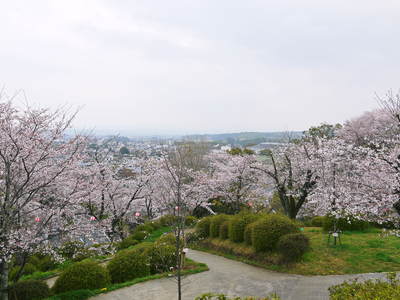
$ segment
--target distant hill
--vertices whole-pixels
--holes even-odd
[[[187,135],[183,137],[185,140],[196,141],[206,141],[208,142],[219,143],[237,145],[241,146],[254,145],[267,142],[286,142],[290,138],[292,139],[301,137],[303,133],[298,131],[296,132],[246,132],[234,133],[212,134],[207,134]]]

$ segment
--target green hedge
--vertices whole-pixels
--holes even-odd
[[[219,228],[219,238],[222,239],[226,239],[228,238],[229,226],[229,221],[226,221],[222,223]]]
[[[134,236],[130,235],[132,236],[129,236],[117,244],[117,248],[118,250],[125,249],[131,246],[133,246],[139,243],[139,241],[134,238]]]
[[[156,243],[151,246],[147,250],[145,254],[149,257],[150,269],[150,273],[153,274],[161,273],[169,271],[171,267],[175,267],[177,262],[176,259],[176,249],[174,245],[166,244],[160,244]]]
[[[222,215],[218,215],[211,217],[210,228],[210,237],[216,238],[219,237],[219,228],[221,225],[223,223],[228,220],[229,216],[228,215],[220,214]]]
[[[64,271],[58,278],[55,283],[53,289],[54,293],[61,293],[74,290],[87,289],[92,289],[103,288],[110,284],[110,276],[108,272],[104,267],[100,265],[95,262],[87,261],[75,263]]]
[[[362,220],[356,219],[352,217],[348,217],[350,218],[338,218],[337,221],[337,228],[342,231],[363,231],[367,230],[371,227],[370,223]],[[326,216],[323,220],[323,230],[326,231],[332,231],[334,226],[335,218],[331,216]]]
[[[386,276],[388,277],[388,281],[376,280],[368,280],[364,282],[359,282],[355,280],[336,285],[329,288],[330,296],[330,300],[387,300],[400,299],[400,281],[396,279],[395,273],[390,273]]]
[[[131,280],[140,277],[144,277],[150,275],[149,257],[144,253],[143,248],[136,248],[128,250],[121,251],[108,263],[107,268],[109,272],[113,283],[119,283]]]
[[[244,242],[248,245],[252,245],[252,238],[253,228],[255,224],[255,222],[246,225],[244,232]]]
[[[16,283],[10,287],[9,292],[9,300],[37,300],[44,299],[50,296],[50,290],[48,286],[44,281],[36,280],[25,280]]]
[[[244,232],[247,225],[255,221],[259,218],[257,215],[253,214],[240,214],[235,216],[230,220],[229,227],[229,239],[233,242],[243,242],[244,240]]]
[[[195,228],[196,232],[201,238],[205,238],[209,237],[210,233],[210,229],[211,217],[209,216],[210,217],[205,217],[199,220]]]
[[[281,254],[283,258],[283,262],[289,262],[296,261],[302,257],[305,252],[309,249],[310,243],[308,237],[301,233],[291,233],[293,234],[288,234],[281,236],[277,244],[277,251]]]
[[[270,215],[255,222],[252,232],[252,245],[257,252],[275,249],[277,243],[280,237],[286,234],[298,232],[298,229],[294,222],[287,217],[282,215]]]

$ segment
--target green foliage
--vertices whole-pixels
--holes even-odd
[[[62,245],[58,251],[61,256],[67,259],[72,259],[77,252],[82,250],[83,248],[84,250],[84,243],[79,241],[70,241],[72,242],[67,242]]]
[[[38,280],[27,280],[21,281],[16,283],[10,287],[9,294],[9,300],[37,300],[44,299],[50,296],[50,290],[48,286],[45,282]]]
[[[131,235],[128,237],[132,240],[142,241],[148,236],[148,232],[144,231],[136,231]]]
[[[158,219],[158,221],[161,225],[162,226],[170,226],[174,225],[177,221],[177,217],[173,215],[164,215]]]
[[[95,257],[97,254],[98,253],[94,250],[90,250],[87,248],[83,248],[81,249],[77,249],[77,250],[74,255],[72,259],[74,262],[78,262],[88,258]]]
[[[137,226],[136,225],[134,232],[139,232],[144,231],[150,233],[154,231],[154,228],[149,224],[142,224]]]
[[[227,151],[228,154],[235,155],[239,155],[243,156],[244,155],[251,155],[256,153],[253,150],[245,148],[244,149],[240,148],[232,148],[232,149]]]
[[[198,220],[195,216],[186,216],[185,219],[185,225],[189,227],[191,227],[195,225],[196,225],[196,224]]]
[[[76,290],[63,293],[47,298],[46,300],[84,300],[97,295],[94,291],[86,289],[81,289],[83,290]]]
[[[329,289],[330,295],[330,300],[385,300],[400,299],[400,281],[396,279],[396,274],[394,273],[387,274],[388,281],[375,280],[368,280],[364,282],[359,282],[355,280],[330,287]]]
[[[143,248],[136,248],[127,250],[120,252],[108,263],[107,268],[111,276],[112,283],[119,283],[131,280],[140,277],[146,276],[150,274],[149,257],[143,252]]]
[[[229,227],[229,239],[234,242],[240,242],[244,241],[244,235],[245,227],[249,224],[257,220],[258,216],[254,214],[240,214],[235,216],[230,220]]]
[[[252,244],[256,251],[258,252],[275,249],[277,243],[280,237],[286,234],[298,232],[297,226],[288,217],[281,215],[268,215],[270,216],[261,219],[256,222],[253,227],[252,234]]]
[[[301,233],[291,233],[293,234],[288,234],[281,236],[277,244],[277,250],[282,254],[284,262],[289,262],[296,261],[302,257],[304,253],[308,250],[310,246],[310,242],[307,236]]]
[[[137,241],[132,235],[124,239],[120,242],[117,245],[117,249],[120,250],[125,249],[131,246],[133,246],[139,243],[138,239]]]
[[[52,257],[51,255],[39,255],[39,260],[37,266],[36,264],[37,269],[43,272],[49,271],[50,270],[54,270],[56,267],[56,263]]]
[[[209,237],[210,233],[210,229],[211,217],[205,217],[201,219],[200,219],[196,225],[195,229],[199,236],[203,238]]]
[[[176,259],[176,250],[175,246],[170,244],[166,244],[154,243],[146,252],[145,254],[148,255],[150,263],[150,273],[155,274],[164,272],[169,271],[171,267],[175,266],[177,262]]]
[[[252,245],[252,239],[253,228],[255,224],[255,222],[254,222],[247,225],[246,226],[244,232],[244,240],[245,244],[250,245]]]
[[[323,227],[325,220],[326,217],[324,216],[316,216],[311,219],[311,225],[315,227]]]
[[[280,300],[280,298],[275,294],[263,298],[249,297],[243,297],[245,298],[240,297],[236,297],[232,298],[227,296],[223,294],[217,294],[207,293],[209,294],[204,294],[195,298],[195,300]]]
[[[337,228],[342,231],[363,231],[367,230],[372,226],[368,222],[354,218],[355,217],[351,217],[347,218],[340,218],[336,220],[337,224]],[[325,218],[324,216],[323,226],[323,230],[326,231],[332,231],[334,226],[335,218],[331,216],[326,216]]]
[[[53,289],[55,293],[60,293],[69,291],[73,290],[88,289],[92,289],[103,288],[110,284],[110,276],[108,272],[105,268],[98,264],[94,262],[88,261],[83,262],[75,263],[64,271],[59,277],[56,281]]]
[[[26,263],[22,271],[21,276],[33,274],[34,272],[38,271],[36,267],[32,264],[30,263]],[[13,267],[9,273],[8,278],[9,276],[9,280],[14,282],[18,278],[16,278],[21,268],[20,266],[15,266],[17,267]]]
[[[176,238],[174,234],[163,234],[156,242],[156,243],[161,244],[166,244],[174,246],[176,243]]]
[[[211,217],[210,228],[210,237],[218,237],[219,235],[219,228],[221,224],[225,222],[229,218],[227,215],[221,214],[222,215],[218,215]]]
[[[226,221],[222,223],[219,228],[219,238],[222,239],[227,239],[228,237],[229,225],[229,221]]]

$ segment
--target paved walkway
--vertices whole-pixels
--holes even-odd
[[[197,296],[207,292],[222,293],[232,296],[253,296],[262,297],[274,292],[278,294],[282,300],[315,300],[328,299],[328,287],[342,282],[349,279],[357,277],[361,279],[378,278],[384,278],[385,274],[338,275],[328,276],[310,276],[294,275],[274,272],[203,252],[190,250],[188,257],[198,262],[206,263],[210,269],[210,271],[192,275],[185,277],[183,283],[183,299],[188,300],[193,300]],[[173,279],[165,278],[166,279],[155,280],[142,283],[97,296],[90,299],[103,300],[172,300],[177,299],[176,292],[176,283]]]

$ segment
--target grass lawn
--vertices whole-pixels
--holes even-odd
[[[275,253],[266,253],[258,254],[250,247],[243,244],[236,244],[227,240],[211,239],[207,239],[198,243],[192,248],[202,250],[276,271],[295,274],[312,275],[351,274],[360,273],[379,272],[400,271],[400,238],[392,236],[386,237],[380,237],[380,229],[372,229],[366,232],[343,232],[341,239],[343,244],[335,246],[327,246],[327,234],[322,232],[322,229],[317,227],[305,228],[304,233],[310,238],[311,248],[304,256],[301,261],[290,265],[280,265],[277,263],[279,256]]]

